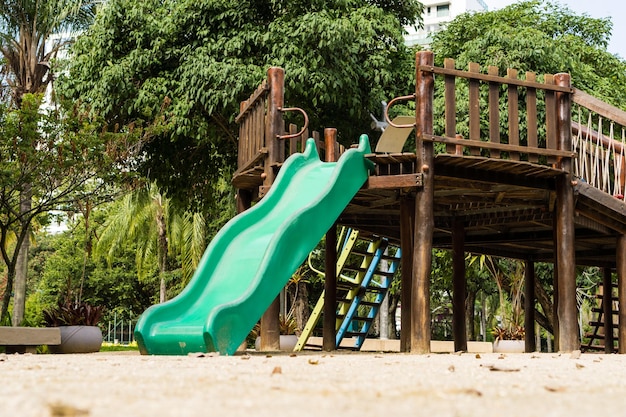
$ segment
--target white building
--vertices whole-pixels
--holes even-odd
[[[412,27],[405,27],[408,33],[405,37],[405,45],[410,46],[418,44],[426,48],[432,43],[432,35],[441,29],[443,24],[452,20],[457,16],[468,11],[487,11],[488,7],[483,0],[421,0],[424,6],[423,21],[423,28],[417,30]]]

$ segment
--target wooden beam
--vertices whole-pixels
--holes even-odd
[[[612,274],[610,268],[603,268],[603,292],[602,296],[603,314],[605,353],[612,354],[614,350],[613,323],[613,295]]]
[[[433,74],[424,72],[418,68],[422,65],[432,65],[435,57],[431,51],[421,51],[416,54],[416,140],[417,170],[423,174],[423,188],[416,192],[415,207],[415,214],[413,263],[410,347],[411,353],[425,354],[430,352],[431,324],[430,297],[430,279],[432,256],[432,241],[434,225],[434,154],[433,143],[424,140],[424,136],[433,132],[433,113],[434,79]]]
[[[425,65],[417,68],[420,71],[452,76],[464,78],[472,80],[479,80],[485,82],[493,82],[530,88],[540,89],[548,91],[557,91],[567,93],[571,93],[575,90],[571,87],[567,87],[556,85],[548,85],[539,83],[532,81],[528,81],[517,79],[510,79],[494,75],[490,75],[451,69]]]
[[[284,126],[281,109],[284,105],[284,69],[277,67],[270,67],[267,72],[267,77],[269,85],[269,96],[265,127],[265,145],[268,149],[268,153],[265,165],[263,190],[269,189],[273,183],[276,175],[272,165],[281,162],[281,155],[282,141],[277,140],[277,136],[282,133]],[[278,297],[272,304],[264,314],[261,319],[261,349],[271,351],[279,350],[280,342],[280,330],[279,325],[280,303]],[[260,196],[264,193],[260,192]]]
[[[325,351],[332,351],[336,349],[336,314],[337,292],[337,233],[336,224],[333,224],[326,234],[325,249],[326,247],[325,266],[324,295],[323,344],[322,349]]]
[[[578,330],[576,295],[576,275],[574,209],[574,204],[571,169],[571,161],[568,157],[557,162],[565,173],[556,180],[556,249],[558,276],[558,298],[557,319],[559,323],[559,351],[568,352],[579,349],[580,345]],[[571,149],[571,104],[569,94],[559,92],[555,94],[556,136],[558,149]],[[554,77],[557,85],[569,85],[570,81],[569,74],[558,74]]]
[[[404,195],[400,202],[400,245],[402,251],[401,264],[401,321],[400,352],[406,352],[410,351],[409,337],[411,328],[412,295],[412,280],[413,260],[414,246],[413,248],[415,203],[414,200]]]
[[[574,102],[596,113],[604,118],[611,120],[622,126],[626,126],[626,112],[623,110],[602,101],[594,97],[589,94],[575,88],[574,87],[573,102]]]
[[[370,176],[362,188],[366,190],[383,189],[408,189],[420,187],[422,186],[422,173],[417,173],[415,174],[392,175],[388,176]]]
[[[618,301],[619,305],[618,320],[618,354],[626,354],[626,235],[620,235],[617,240],[616,257],[616,268],[618,280]]]
[[[479,148],[502,151],[516,152],[534,155],[539,155],[559,157],[571,157],[575,156],[575,152],[566,150],[562,150],[541,148],[532,148],[527,146],[511,145],[503,143],[492,142],[488,142],[480,140],[460,139],[431,134],[429,135],[424,135],[424,140],[448,144],[465,146],[473,148]]]
[[[280,304],[279,297],[276,297],[261,318],[261,336],[260,351],[280,351],[280,328],[279,324]]]
[[[465,233],[462,219],[455,219],[453,223],[452,237],[453,275],[453,313],[452,324],[453,330],[454,350],[467,352],[467,342],[466,313],[465,302],[467,294],[466,284],[464,243]]]
[[[524,304],[524,316],[525,338],[525,350],[527,353],[536,351],[535,330],[535,279],[534,262],[527,260],[525,261],[524,290],[525,297]]]

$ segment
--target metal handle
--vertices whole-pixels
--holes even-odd
[[[294,134],[278,135],[277,136],[278,139],[289,139],[298,137],[302,135],[308,127],[309,119],[308,121],[308,116],[304,110],[300,108],[294,107],[290,108],[279,108],[278,110],[282,112],[295,111],[299,112],[303,115],[304,121],[304,125],[301,130],[297,133]]]
[[[384,109],[384,113],[385,121],[391,126],[397,128],[412,128],[416,126],[416,124],[398,125],[394,124],[390,119],[388,113],[389,108],[395,103],[399,101],[415,100],[417,95],[413,94],[412,95],[396,97],[397,98],[392,99]]]

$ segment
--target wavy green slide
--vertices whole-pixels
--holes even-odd
[[[217,351],[223,354],[232,355],[308,254],[313,249],[364,183],[373,164],[363,156],[371,151],[367,135],[361,135],[358,148],[347,150],[336,163],[321,163],[313,139],[308,139],[304,153],[293,155],[286,160],[268,194],[256,205],[235,217],[220,230],[207,248],[191,281],[179,295],[168,302],[150,307],[141,316],[136,326],[135,336],[142,354],[183,355],[188,353]]]

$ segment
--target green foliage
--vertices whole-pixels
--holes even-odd
[[[7,283],[0,313],[6,314],[11,293],[18,251],[37,217],[54,210],[76,210],[79,202],[93,206],[109,200],[115,192],[114,182],[120,183],[131,176],[127,164],[133,156],[129,149],[136,137],[130,133],[110,133],[100,130],[95,120],[71,107],[42,108],[42,94],[23,94],[20,108],[16,109],[6,104],[0,104],[0,157],[3,162],[0,173],[0,252],[7,269]],[[25,194],[30,197],[30,209],[24,211],[19,208]]]
[[[231,172],[236,163],[237,127],[234,122],[241,101],[247,98],[264,77],[269,66],[278,65],[286,68],[286,101],[307,111],[314,127],[336,126],[347,144],[369,129],[369,112],[379,108],[379,103],[412,85],[412,57],[403,45],[403,25],[417,20],[423,7],[417,1],[365,0],[311,2],[291,1],[153,0],[143,1],[111,0],[104,6],[90,30],[76,41],[67,77],[62,77],[57,85],[62,95],[79,99],[94,112],[102,115],[110,125],[149,125],[153,127],[138,168],[157,182],[160,188],[174,199],[193,205],[213,206],[219,200],[214,192],[218,179]]]
[[[80,291],[80,278],[83,273],[85,228],[79,226],[62,233],[40,239],[39,245],[33,248],[33,256],[30,263],[33,264],[32,281],[29,285],[29,294],[27,301],[26,316],[30,325],[43,325],[42,310],[53,307],[69,299],[75,302]],[[92,305],[104,307],[104,320],[112,319],[114,313],[119,317],[132,318],[155,302],[151,296],[158,292],[158,286],[153,283],[143,283],[138,281],[134,263],[135,249],[131,243],[118,251],[116,258],[110,267],[102,260],[94,260],[89,257],[85,266],[85,278],[82,290],[82,300]],[[38,251],[45,251],[45,258],[38,262]],[[102,221],[99,214],[94,216],[94,221],[98,222]]]
[[[48,327],[71,326],[83,325],[86,326],[96,326],[99,322],[103,314],[103,310],[102,306],[93,306],[87,303],[81,302],[66,301],[60,303],[53,307],[43,310],[44,321]]]
[[[535,72],[540,75],[567,72],[572,75],[572,85],[616,106],[623,106],[626,99],[626,62],[606,50],[612,27],[611,20],[593,18],[586,15],[577,15],[567,7],[544,0],[521,1],[497,11],[463,14],[447,25],[446,30],[436,34],[432,46],[438,66],[447,57],[456,59],[458,68],[466,69],[470,62],[479,63],[484,71],[489,64],[498,67],[500,74],[504,74],[507,68]]]

